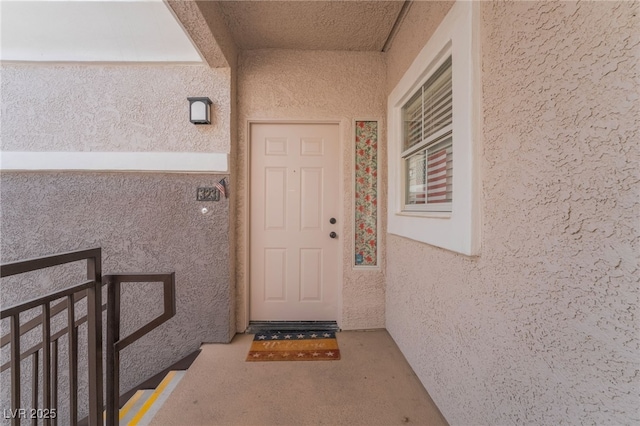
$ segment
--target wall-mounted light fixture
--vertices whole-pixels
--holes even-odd
[[[211,110],[210,106],[213,102],[207,97],[189,97],[187,98],[190,103],[190,121],[194,124],[211,124]]]

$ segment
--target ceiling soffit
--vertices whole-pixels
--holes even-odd
[[[275,48],[284,49],[311,50],[381,51],[403,6],[403,1],[219,1],[218,6],[224,20],[238,48],[246,50]]]

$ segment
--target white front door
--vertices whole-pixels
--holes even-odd
[[[250,216],[250,320],[337,320],[338,293],[340,287],[339,236],[333,238],[329,235],[340,230],[339,155],[339,126],[335,124],[252,124],[250,129],[251,157]],[[332,218],[337,219],[335,224],[330,223]]]

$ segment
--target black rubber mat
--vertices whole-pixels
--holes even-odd
[[[253,334],[260,332],[273,330],[286,331],[303,331],[307,330],[324,331],[339,331],[339,327],[335,321],[251,321],[246,331],[248,333]]]

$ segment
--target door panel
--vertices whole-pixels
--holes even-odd
[[[340,279],[339,239],[331,239],[328,234],[339,231],[339,222],[333,225],[328,222],[331,217],[339,218],[339,126],[334,124],[252,124],[251,129],[251,163],[250,288],[251,320],[337,320],[337,304]]]
[[[317,301],[322,300],[322,259],[323,253],[322,249],[300,249],[300,300],[305,301]]]
[[[323,210],[323,168],[300,168],[301,184],[300,205],[301,231],[310,230],[321,230],[321,221]]]
[[[286,260],[287,250],[278,248],[271,248],[263,250],[265,254],[264,285],[264,301],[281,301],[286,300]]]
[[[264,169],[264,192],[270,195],[264,199],[265,223],[265,230],[281,230],[285,229],[286,217],[286,200],[287,196],[286,189],[286,168],[270,168]]]

